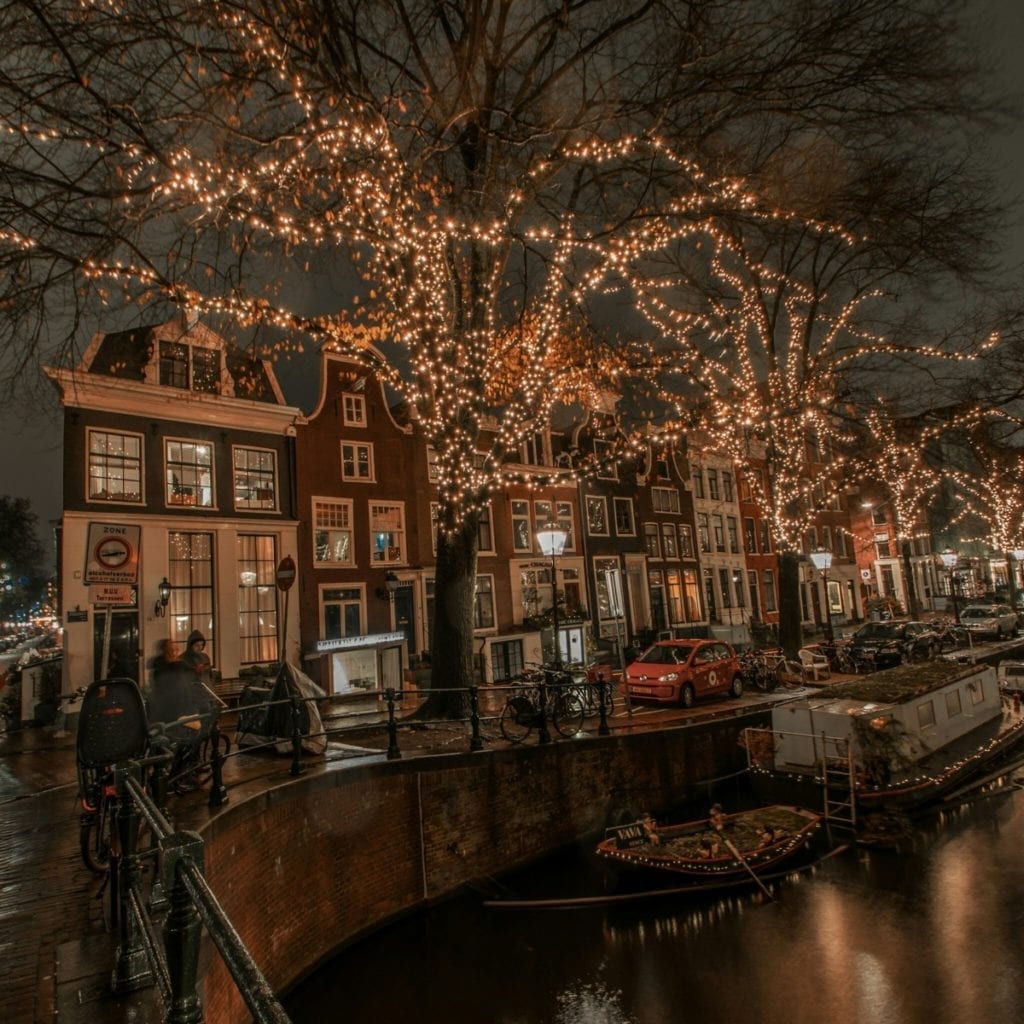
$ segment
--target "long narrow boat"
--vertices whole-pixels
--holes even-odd
[[[620,868],[662,876],[681,876],[696,880],[728,882],[769,871],[793,857],[805,848],[822,821],[822,816],[810,810],[788,805],[772,805],[725,815],[716,828],[709,819],[658,827],[652,837],[639,821],[609,829],[596,848],[596,855]]]

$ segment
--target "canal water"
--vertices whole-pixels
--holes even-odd
[[[495,909],[475,892],[398,923],[348,949],[293,991],[285,1004],[295,1024],[383,1022],[409,1024],[897,1024],[1017,1024],[1024,1021],[1024,792],[1012,787],[919,824],[895,850],[856,847],[772,886],[772,900],[756,891],[716,898],[688,896],[591,909]],[[601,893],[602,880],[586,850],[571,850],[523,873],[494,882],[486,894],[534,898]]]

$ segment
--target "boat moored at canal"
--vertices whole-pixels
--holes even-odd
[[[1024,723],[1019,704],[1002,693],[992,666],[935,661],[895,668],[831,687],[813,696],[786,702],[773,708],[771,730],[748,730],[746,739],[755,789],[764,797],[798,799],[838,811],[835,817],[855,820],[856,812],[885,807],[911,810],[942,798],[985,768],[1015,752],[1024,738]]]

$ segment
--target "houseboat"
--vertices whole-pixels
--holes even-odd
[[[1018,703],[1001,694],[995,670],[991,666],[940,661],[905,665],[827,688],[808,697],[786,702],[773,708],[771,729],[746,732],[751,774],[759,794],[774,799],[799,799],[804,805],[833,807],[839,816],[877,808],[908,810],[936,801],[986,767],[1015,752],[1024,736],[1024,720]]]

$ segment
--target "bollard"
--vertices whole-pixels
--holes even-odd
[[[292,693],[291,700],[292,738],[292,763],[290,769],[290,775],[294,777],[300,776],[306,771],[302,762],[301,733],[301,708],[298,695]]]
[[[136,841],[139,829],[139,814],[124,782],[127,775],[134,770],[135,766],[117,765],[115,769],[115,783],[118,792],[117,825],[120,851],[119,856],[111,856],[111,871],[116,873],[116,908],[119,937],[115,965],[111,979],[111,989],[116,994],[131,992],[150,985],[155,981],[145,949],[141,924],[132,912],[132,893],[138,883],[138,875]]]
[[[224,757],[221,753],[220,746],[221,734],[219,728],[218,716],[215,714],[212,722],[209,740],[212,752],[211,759],[212,774],[210,792],[208,800],[208,807],[215,808],[223,806],[228,800],[227,791],[223,781],[223,769]]]
[[[479,751],[483,749],[483,742],[480,733],[480,724],[478,691],[478,687],[474,686],[469,686],[470,713],[471,731],[470,751]]]
[[[387,760],[401,759],[402,755],[398,745],[397,732],[397,724],[395,716],[395,703],[396,691],[392,688],[387,688],[385,692],[387,704],[388,716],[387,728],[388,732],[388,743]]]
[[[160,841],[161,879],[170,899],[170,908],[163,926],[164,949],[170,986],[170,1000],[166,1019],[169,1024],[202,1024],[203,1012],[198,990],[199,964],[202,923],[183,878],[183,859],[187,857],[202,871],[203,865],[203,840],[195,833],[183,832],[170,835]]]
[[[547,689],[546,674],[542,678],[538,686],[538,712],[537,716],[538,736],[538,743],[543,744],[551,742],[551,737],[548,729],[547,714]]]
[[[603,673],[599,673],[597,679],[599,702],[599,722],[598,735],[609,735],[611,730],[608,723],[607,716],[606,684],[604,680]]]

